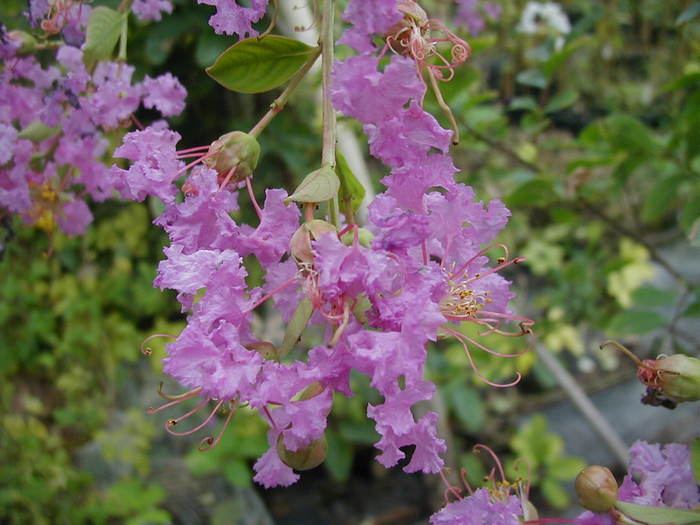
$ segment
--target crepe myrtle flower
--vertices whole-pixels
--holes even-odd
[[[514,525],[548,523],[548,520],[539,520],[536,509],[528,499],[530,485],[529,475],[511,482],[507,480],[501,462],[495,453],[487,446],[478,443],[473,449],[475,453],[484,451],[490,455],[494,462],[494,467],[484,480],[485,486],[474,490],[468,481],[466,470],[460,469],[460,476],[462,487],[452,485],[447,479],[445,472],[441,472],[441,476],[446,486],[445,495],[446,506],[430,518],[431,525]]]

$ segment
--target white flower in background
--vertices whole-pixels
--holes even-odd
[[[564,43],[563,35],[570,33],[571,29],[571,25],[568,17],[560,5],[555,2],[545,2],[529,1],[523,11],[519,23],[516,29],[519,32],[529,34],[535,34],[543,32],[554,32],[557,37],[555,43],[556,49],[561,49]]]

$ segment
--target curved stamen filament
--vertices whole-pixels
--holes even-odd
[[[150,407],[147,411],[147,415],[152,415],[160,412],[166,409],[176,405],[188,399],[190,399],[199,395],[202,389],[201,387],[198,387],[177,397],[172,401],[154,409]]]
[[[467,470],[464,468],[460,468],[460,479],[470,495],[474,492],[471,486],[468,481]]]
[[[237,164],[230,168],[229,170],[226,174],[224,178],[217,191],[222,191],[224,187],[228,184],[235,172],[238,166]]]
[[[482,449],[486,451],[490,456],[493,460],[498,470],[502,482],[507,482],[503,467],[500,460],[493,450],[489,447],[485,445],[481,444],[477,444],[472,449],[475,454],[479,454]]]
[[[500,357],[509,358],[515,358],[519,357],[523,355],[529,351],[529,349],[518,353],[508,354],[499,352],[495,350],[491,349],[480,343],[468,336],[462,333],[447,327],[443,327],[443,331],[444,330],[452,335],[462,342],[463,344],[470,343],[490,354]]]
[[[253,206],[259,219],[262,219],[263,214],[261,209],[255,197],[251,182],[251,177],[246,177],[245,181],[247,190]]]
[[[200,441],[197,448],[201,452],[205,452],[210,450],[217,446],[221,439],[236,411],[236,407],[232,406],[229,411],[221,429],[215,438],[207,437]]]
[[[493,382],[486,378],[481,372],[474,361],[470,351],[467,344],[464,340],[458,338],[463,347],[472,369],[481,380],[485,383],[491,386],[498,388],[504,388],[511,387],[517,385],[520,381],[522,377],[521,373],[516,371],[516,376],[515,380],[509,383],[501,384]]]
[[[651,370],[652,368],[646,365],[632,352],[624,346],[617,342],[613,340],[607,340],[598,347],[602,350],[606,348],[604,347],[611,345],[615,347],[615,348],[629,357],[633,360],[636,366],[646,368]]]
[[[185,166],[177,171],[176,176],[180,177],[179,176],[198,164],[211,157],[218,154],[220,150],[212,150],[207,153],[196,160]]]
[[[296,275],[279,286],[275,288],[270,292],[258,300],[250,307],[242,313],[245,315],[251,312],[278,293],[283,290],[291,284],[298,280]]]
[[[164,384],[162,381],[159,384],[157,392],[159,396],[167,400],[172,401],[185,399],[189,399],[190,394],[195,393],[199,393],[201,390],[201,386],[194,389],[181,394],[174,395],[166,393],[162,391]]]
[[[187,433],[183,434],[180,434],[170,431],[170,428],[176,425],[180,422],[186,419],[202,409],[209,403],[209,399],[202,399],[196,407],[183,415],[177,418],[166,421],[166,431],[174,435],[187,435]]]
[[[141,351],[144,355],[148,356],[152,355],[153,350],[149,346],[145,346],[149,341],[153,339],[159,337],[163,337],[176,338],[178,337],[170,334],[153,334],[144,339],[141,345]]]
[[[462,499],[462,492],[459,488],[452,485],[446,477],[444,472],[451,470],[446,467],[439,471],[439,474],[446,488],[443,494],[444,500],[448,505],[450,502],[449,494],[451,494],[458,500]]]
[[[351,308],[350,307],[350,301],[346,298],[343,303],[343,310],[342,321],[335,331],[333,335],[331,340],[328,345],[330,349],[335,346],[343,333],[349,322]]]
[[[500,248],[504,250],[504,256],[501,258],[499,258],[499,263],[504,262],[509,259],[509,251],[506,245],[502,244],[494,244],[486,247],[481,250],[474,255],[469,259],[457,270],[453,270],[450,272],[454,275],[459,275],[463,273],[469,265],[475,261],[479,257],[485,255],[491,250],[495,248]]]
[[[190,435],[202,429],[210,422],[224,402],[225,401],[221,400],[217,402],[214,408],[203,422],[198,425],[192,429],[184,432],[175,432],[172,428],[177,422],[178,420],[173,419],[167,420],[165,426],[165,430],[172,435],[179,437]],[[188,415],[185,416],[189,417]]]

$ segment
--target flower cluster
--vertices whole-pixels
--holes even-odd
[[[673,443],[665,445],[651,444],[638,440],[631,446],[628,470],[614,500],[652,507],[664,507],[680,509],[691,509],[700,504],[700,490],[691,467],[690,450],[686,445]],[[604,512],[593,512],[589,510],[578,517],[576,521],[579,525],[615,525],[618,511]]]
[[[50,232],[57,226],[67,234],[81,234],[92,217],[84,198],[89,197],[97,201],[111,197],[116,183],[106,162],[109,157],[109,136],[122,133],[123,128],[132,124],[132,116],[140,105],[157,110],[164,116],[176,115],[183,110],[186,91],[175,77],[169,74],[133,83],[134,68],[123,62],[98,62],[94,68],[87,69],[81,48],[69,45],[60,45],[52,50],[54,63],[48,66],[34,54],[41,46],[23,38],[25,34],[11,32],[2,36],[0,51],[3,61],[0,80],[0,210],[22,216],[25,221]],[[56,18],[61,8],[70,22],[68,3],[53,3],[47,15]],[[37,4],[32,4],[32,11],[36,16]]]
[[[448,153],[452,133],[421,107],[426,88],[417,57],[396,55],[382,71],[373,41],[375,34],[384,35],[406,15],[397,1],[350,1],[344,18],[353,25],[340,41],[351,43],[361,54],[337,64],[331,96],[337,109],[361,121],[370,139],[370,151],[392,169],[383,180],[388,189],[369,206],[369,233],[351,221],[335,225],[314,217],[313,203],[305,205],[304,222],[300,224],[300,210],[284,189],[267,189],[263,207],[256,202],[251,181],[260,150],[254,135],[233,131],[205,146],[176,150],[180,135],[160,125],[127,134],[114,155],[131,161],[128,169],[113,167],[112,176],[123,197],[140,200],[149,195],[162,199],[166,209],[156,221],[171,239],[154,285],[176,290],[188,325],[168,347],[164,371],[190,390],[179,396],[166,396],[169,402],[151,412],[166,410],[183,401],[198,398],[195,408],[166,423],[166,431],[176,435],[190,434],[205,427],[219,411],[228,414],[218,435],[201,440],[202,451],[217,444],[238,406],[257,410],[269,425],[269,450],[255,463],[255,480],[265,486],[288,485],[299,479],[295,471],[313,467],[323,458],[324,432],[335,392],[351,396],[350,373],[354,369],[368,376],[384,402],[366,407],[380,435],[378,461],[389,468],[405,458],[404,446],[416,447],[403,468],[408,472],[440,472],[445,444],[437,435],[437,414],[429,412],[416,420],[410,409],[415,403],[432,398],[436,386],[423,378],[428,342],[448,334],[460,339],[470,360],[470,348],[490,349],[458,330],[462,321],[477,323],[488,333],[505,333],[500,326],[507,319],[522,324],[518,334],[529,332],[529,322],[509,312],[510,283],[496,272],[520,259],[501,258],[496,266],[490,266],[487,246],[505,225],[510,212],[498,200],[486,205],[475,200],[474,190],[455,181],[456,170]],[[262,307],[274,306],[288,326],[284,341],[269,342],[253,328],[254,315]],[[236,7],[225,23],[241,35],[249,32],[250,8]],[[259,216],[258,226],[238,223],[230,216],[242,203],[247,201]],[[264,285],[250,288],[244,258],[256,258],[264,272]],[[299,340],[306,325],[321,325],[324,340],[310,349]],[[203,423],[185,431],[173,430],[179,423],[205,408],[209,412]],[[239,189],[246,187],[248,197],[239,200]]]

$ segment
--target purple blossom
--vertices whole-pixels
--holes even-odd
[[[175,147],[181,136],[177,133],[166,129],[162,130],[150,127],[143,130],[131,132],[125,135],[122,145],[115,150],[114,157],[127,159],[134,162],[127,171],[114,166],[111,173],[115,179],[115,186],[125,197],[141,201],[145,199],[147,195],[154,195],[166,202],[172,202],[177,192],[173,182],[180,174],[179,170],[184,164],[177,159]]]
[[[172,116],[180,114],[183,110],[185,106],[185,99],[187,92],[178,79],[169,73],[151,79],[147,74],[142,84],[142,88],[145,95],[143,99],[143,105],[148,108],[155,108],[164,116]]]
[[[342,19],[354,25],[343,34],[338,43],[349,45],[360,53],[372,53],[375,49],[371,39],[374,34],[383,35],[395,24],[401,20],[402,15],[397,6],[399,0],[350,0]]]
[[[158,21],[162,18],[162,13],[171,13],[173,8],[171,0],[135,0],[132,6],[132,11],[139,20],[150,21]]]
[[[499,19],[501,15],[501,6],[492,2],[484,2],[481,0],[456,0],[459,6],[455,22],[459,25],[466,27],[471,34],[477,37],[486,26],[486,22],[485,17],[495,21]]]
[[[517,525],[521,523],[519,517],[522,513],[519,499],[514,495],[510,495],[503,501],[496,497],[492,497],[488,489],[482,488],[475,491],[467,497],[449,504],[430,518],[431,525]]]
[[[135,86],[130,85],[134,68],[123,63],[111,62],[99,62],[93,74],[94,93],[80,97],[81,105],[88,113],[95,124],[99,126],[110,127],[117,127],[138,108],[140,101],[140,90]]]
[[[61,229],[66,233],[70,235],[78,235],[83,234],[88,224],[92,222],[93,217],[87,204],[81,200],[71,200],[64,205],[61,213],[57,216],[57,221]]]
[[[260,20],[264,15],[269,0],[250,0],[250,7],[246,7],[239,4],[239,0],[196,0],[201,4],[211,5],[217,7],[217,12],[209,18],[209,23],[215,30],[217,34],[237,35],[241,38],[256,36],[258,32],[252,28],[252,24]]]

